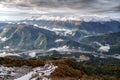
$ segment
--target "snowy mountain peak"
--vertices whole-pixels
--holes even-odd
[[[92,21],[108,21],[115,20],[119,21],[120,19],[116,17],[100,16],[101,15],[89,15],[85,16],[87,15],[75,16],[52,16],[46,15],[42,15],[40,16],[32,16],[29,18],[26,19],[29,20],[40,20],[53,21],[83,21],[87,22]]]

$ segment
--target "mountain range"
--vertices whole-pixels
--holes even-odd
[[[99,47],[94,47],[97,45],[92,43],[93,42],[98,42],[101,44],[107,44],[112,45],[113,49],[111,52],[112,53],[116,50],[118,54],[120,52],[119,49],[120,41],[119,43],[120,27],[120,22],[118,21],[113,20],[107,21],[90,21],[90,22],[74,20],[64,21],[60,21],[42,20],[24,20],[20,21],[13,22],[3,23],[5,22],[0,23],[0,48],[3,49],[7,46],[14,49],[28,49],[26,50],[42,49],[46,50],[54,48],[58,48],[73,49],[79,49],[87,51],[97,51]]]

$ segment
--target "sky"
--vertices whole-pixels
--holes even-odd
[[[98,15],[103,16],[116,17],[120,17],[120,0],[0,0],[0,20],[11,20],[24,19],[34,15],[54,15],[52,16],[57,15],[64,16],[68,15],[72,16],[89,15]]]

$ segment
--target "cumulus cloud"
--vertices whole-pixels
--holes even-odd
[[[67,14],[73,14],[71,15],[76,14],[76,15],[85,14],[102,14],[106,13],[105,14],[109,13],[113,14],[113,13],[118,15],[119,13],[120,15],[120,0],[0,0],[0,5],[4,6],[5,7],[12,8],[10,7],[14,8],[13,7],[17,8],[21,10],[25,10],[23,11],[27,13],[32,13],[36,14],[34,13],[43,14],[60,14],[65,15],[65,14],[69,15]]]

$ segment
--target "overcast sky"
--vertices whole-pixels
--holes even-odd
[[[26,18],[32,15],[64,15],[62,16],[67,15],[73,15],[77,16],[82,15],[99,15],[108,16],[112,17],[110,16],[116,16],[114,17],[120,16],[120,0],[0,0],[0,17],[1,17],[0,19],[13,19],[20,18],[18,19]]]

